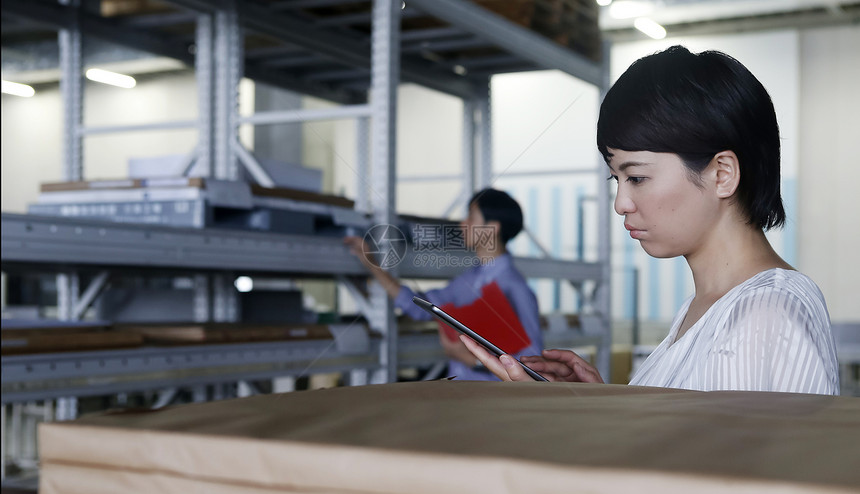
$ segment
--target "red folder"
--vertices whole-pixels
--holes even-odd
[[[531,341],[517,315],[497,283],[494,282],[483,287],[481,296],[471,304],[457,307],[452,304],[446,304],[440,308],[509,354],[515,354],[530,345]],[[446,324],[439,322],[442,331],[446,338],[452,341],[456,341],[460,333]]]

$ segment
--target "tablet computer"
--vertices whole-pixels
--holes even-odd
[[[505,353],[499,348],[445,312],[437,306],[426,300],[417,297],[413,297],[413,302],[420,307],[456,330],[468,336],[498,357]],[[538,381],[548,381],[547,379],[518,360],[514,358],[529,376]]]

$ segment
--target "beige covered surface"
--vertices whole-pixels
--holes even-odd
[[[613,385],[510,383],[438,381],[310,391],[173,407],[161,411],[93,416],[66,423],[44,424],[39,428],[42,465],[40,493],[324,493],[401,493],[684,492],[709,493],[860,492],[860,400],[855,398],[752,392],[696,392]]]

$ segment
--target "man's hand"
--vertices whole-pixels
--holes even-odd
[[[381,285],[392,299],[396,298],[400,292],[401,286],[399,281],[378,265],[377,261],[366,254],[368,250],[363,237],[351,236],[345,236],[343,240],[344,245],[348,247],[351,253],[356,256],[361,263],[368,269],[370,273]]]
[[[368,251],[366,243],[362,237],[354,236],[345,236],[343,240],[344,245],[348,247],[350,251],[350,253],[357,257],[366,267],[379,267],[375,260],[367,256],[366,252]]]
[[[438,330],[440,343],[446,355],[451,359],[461,362],[470,367],[474,367],[478,362],[476,358],[461,341],[457,340],[451,341],[445,334],[441,328]]]

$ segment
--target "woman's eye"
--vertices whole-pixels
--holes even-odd
[[[627,181],[635,185],[641,184],[644,180],[646,178],[642,177],[629,177],[628,176]]]

